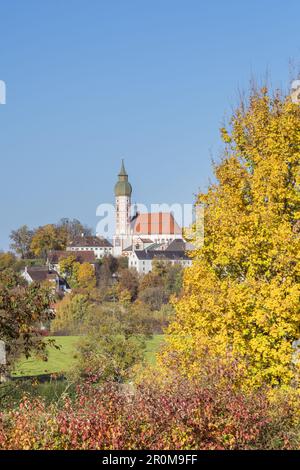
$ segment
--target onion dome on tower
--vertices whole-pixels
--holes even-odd
[[[132,192],[132,188],[130,183],[128,181],[128,175],[125,169],[124,162],[122,158],[122,163],[120,171],[118,176],[118,180],[116,184],[115,185],[114,192],[116,197],[123,196],[125,196],[130,197]]]

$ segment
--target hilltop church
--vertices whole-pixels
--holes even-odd
[[[57,268],[59,259],[68,255],[70,251],[79,256],[89,256],[91,265],[96,260],[111,255],[116,257],[123,256],[128,257],[128,266],[135,269],[141,274],[146,274],[152,270],[152,262],[156,259],[164,260],[173,264],[179,264],[185,267],[190,266],[192,262],[186,251],[193,250],[192,245],[183,241],[182,230],[174,218],[173,214],[168,212],[140,213],[136,210],[132,211],[131,199],[132,189],[123,161],[114,189],[115,199],[115,232],[112,243],[100,234],[96,236],[81,236],[71,242],[65,252],[55,252],[50,254],[49,259],[52,268]]]
[[[151,247],[158,246],[162,249],[167,247],[176,239],[182,240],[182,230],[175,220],[173,214],[165,212],[149,213],[138,213],[137,211],[132,215],[131,199],[132,191],[132,187],[128,179],[128,175],[125,168],[123,159],[121,167],[118,177],[118,180],[114,187],[115,201],[115,234],[113,238],[113,252],[114,256],[129,255],[131,251],[139,250],[143,250]]]

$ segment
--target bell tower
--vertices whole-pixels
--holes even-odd
[[[127,247],[130,243],[130,221],[131,199],[132,189],[131,185],[128,180],[128,175],[125,169],[124,160],[122,159],[121,169],[118,175],[118,180],[114,187],[115,199],[115,234],[113,242],[114,248],[114,255],[119,257],[122,253],[122,250]]]

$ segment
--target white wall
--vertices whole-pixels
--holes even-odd
[[[130,206],[131,204],[130,197],[124,196],[120,196],[116,197],[115,205],[116,215],[116,224],[115,235],[118,236],[125,236],[129,234],[130,225],[129,221],[130,213]]]
[[[21,275],[30,285],[33,281],[32,280],[25,267],[25,269],[21,274]]]
[[[97,259],[100,259],[107,255],[112,254],[113,250],[113,248],[111,247],[67,247],[67,251],[71,251],[75,252],[82,251],[93,251]]]
[[[134,251],[129,255],[128,264],[129,268],[133,268],[137,270],[138,273],[142,274],[146,274],[152,271],[152,260],[139,260]],[[180,264],[184,267],[188,267],[192,265],[192,260],[168,260],[172,265],[176,264]]]

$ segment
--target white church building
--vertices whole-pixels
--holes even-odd
[[[182,230],[177,223],[172,213],[163,212],[151,213],[136,213],[132,215],[131,199],[132,191],[132,187],[128,179],[128,175],[125,168],[123,159],[121,167],[118,177],[118,180],[114,187],[115,199],[115,234],[113,238],[113,256],[119,256],[124,255],[128,256],[132,251],[145,249],[155,244],[167,247],[174,239],[182,239]]]

